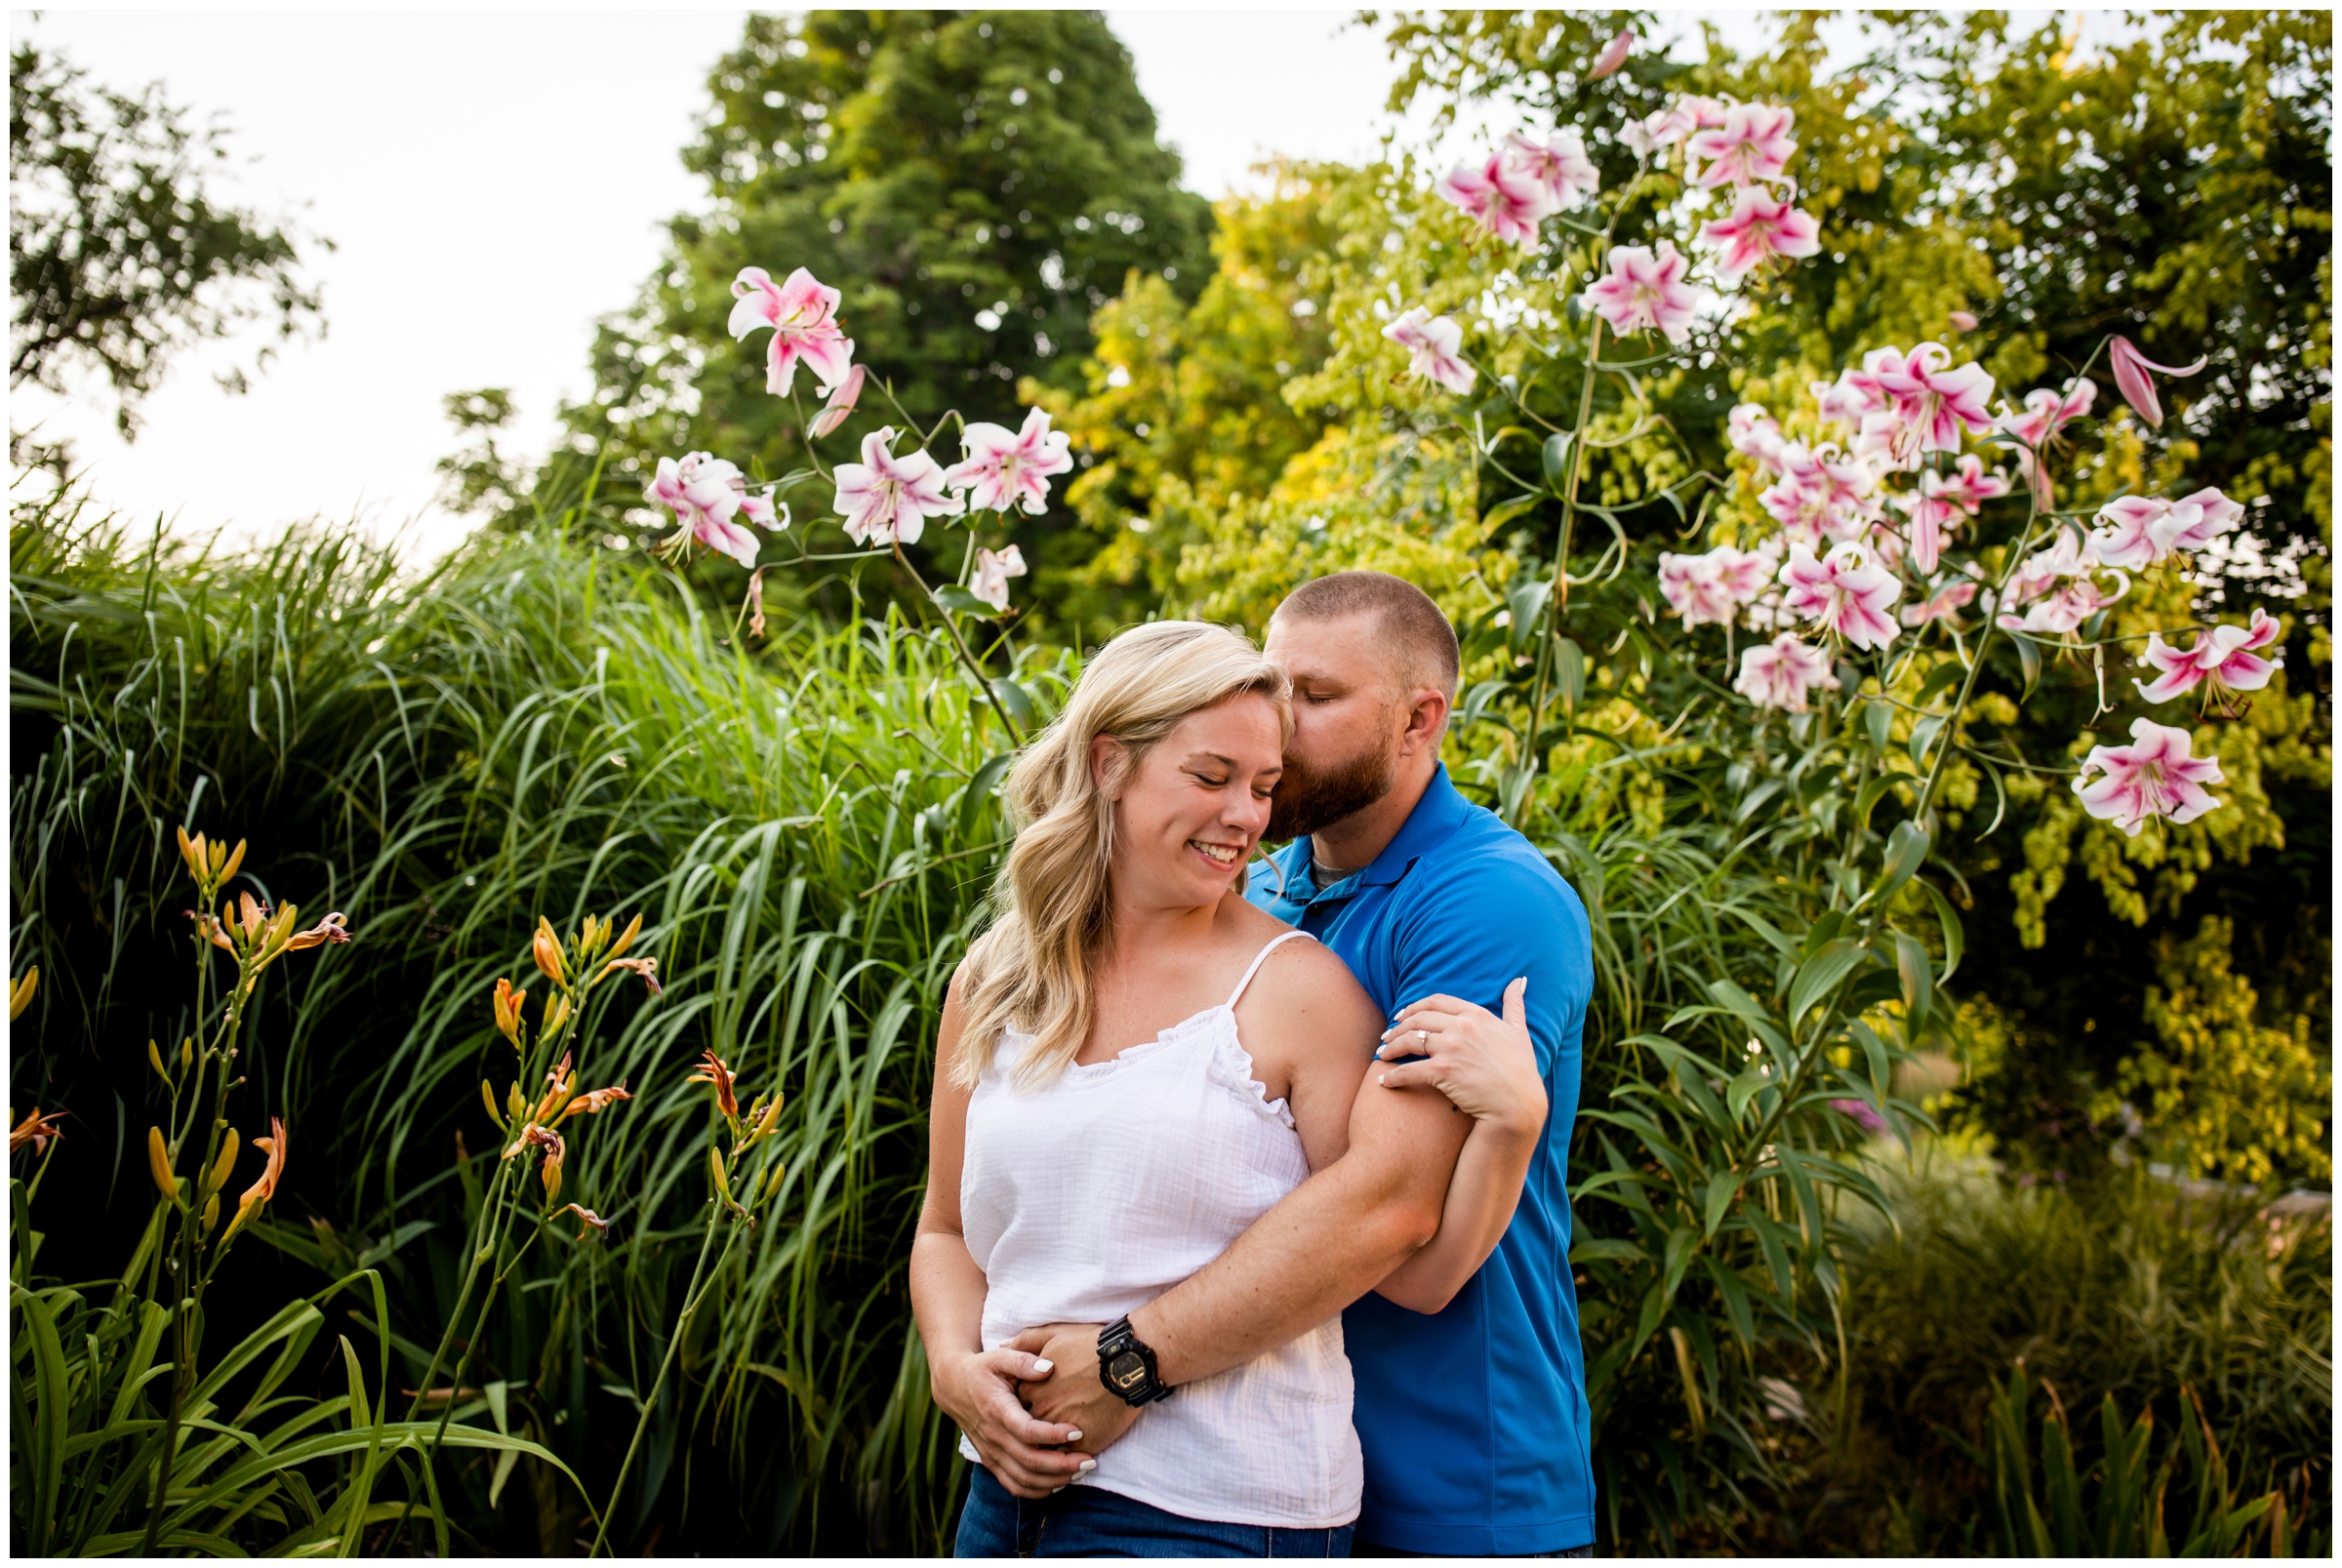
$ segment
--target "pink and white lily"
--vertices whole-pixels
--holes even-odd
[[[2200,373],[2208,362],[2208,356],[2200,358],[2191,365],[2180,367],[2165,366],[2147,359],[2126,337],[2116,336],[2110,349],[2111,366],[2118,387],[2128,404],[2152,426],[2160,428],[2164,417],[2150,372],[2174,377],[2189,377]]]
[[[834,319],[841,292],[821,284],[805,267],[796,268],[778,286],[760,266],[742,269],[731,288],[736,302],[727,328],[736,340],[769,327],[775,332],[769,347],[767,390],[775,395],[789,395],[799,362],[811,369],[824,391],[838,385],[847,377],[854,345]]]
[[[886,426],[864,437],[861,462],[836,465],[834,510],[844,519],[843,528],[859,546],[916,543],[929,516],[958,515],[965,508],[961,498],[947,495],[945,471],[924,449],[898,457],[889,450],[897,432]]]
[[[858,364],[828,392],[824,408],[811,424],[810,435],[817,439],[828,436],[840,426],[856,408],[867,379],[867,368]]]
[[[1670,241],[1663,241],[1656,252],[1637,246],[1615,247],[1608,255],[1608,273],[1588,287],[1581,299],[1587,307],[1600,313],[1619,336],[1657,329],[1677,344],[1688,337],[1700,301],[1699,291],[1684,281],[1690,265]]]
[[[2021,618],[2005,607],[1996,619],[1999,627],[2036,635],[2062,637],[2074,631],[2093,615],[2121,598],[2131,585],[2127,573],[2102,563],[2092,543],[2078,542],[2071,531],[2061,529],[2053,543],[2022,561],[2007,586],[2005,606],[2024,606]],[[2111,592],[2100,580],[2112,579]]]
[[[1498,151],[1479,165],[1461,164],[1434,182],[1434,192],[1476,219],[1487,231],[1501,240],[1527,246],[1536,240],[1538,223],[1555,210],[1545,184],[1513,165],[1507,152]]]
[[[1693,178],[1697,183],[1712,189],[1726,184],[1741,186],[1781,180],[1797,145],[1793,136],[1794,110],[1784,105],[1738,103],[1725,110],[1720,128],[1699,132],[1686,142],[1686,157],[1703,161],[1706,167]]]
[[[2165,645],[2160,635],[2151,635],[2141,661],[2161,672],[2153,683],[2132,682],[2149,703],[2168,702],[2206,684],[2209,697],[2217,701],[2228,693],[2263,689],[2282,661],[2261,659],[2256,652],[2277,641],[2281,623],[2255,608],[2248,626],[2222,625],[2199,632],[2191,648],[2184,651]]]
[[[1636,42],[1636,37],[1632,29],[1622,29],[1609,42],[1598,55],[1588,72],[1587,79],[1592,82],[1601,80],[1613,74],[1622,67]]]
[[[1754,460],[1762,473],[1779,474],[1783,435],[1778,422],[1770,417],[1760,404],[1743,403],[1734,407],[1727,416],[1726,440],[1733,450]]]
[[[1719,277],[1732,284],[1773,257],[1803,258],[1819,253],[1818,221],[1795,207],[1787,196],[1776,200],[1760,187],[1749,186],[1740,190],[1730,215],[1703,225],[1699,232],[1702,241],[1716,250],[1716,265]]]
[[[1663,552],[1659,558],[1658,582],[1663,595],[1687,627],[1703,623],[1731,624],[1738,606],[1756,598],[1770,579],[1770,562],[1765,556],[1725,545],[1696,556]]]
[[[1786,631],[1767,643],[1754,644],[1743,651],[1740,671],[1733,688],[1756,704],[1796,713],[1807,712],[1808,694],[1815,689],[1837,690],[1840,686],[1826,652]]]
[[[971,594],[996,611],[1006,611],[1009,597],[1008,579],[1027,576],[1028,568],[1019,547],[1013,543],[999,553],[984,547],[978,549],[970,586]]]
[[[964,461],[950,468],[942,478],[949,489],[967,491],[967,504],[974,510],[1005,511],[1016,505],[1036,516],[1046,509],[1050,476],[1068,471],[1072,465],[1067,433],[1052,431],[1049,414],[1037,407],[1031,409],[1018,432],[983,421],[967,424],[963,437]]]
[[[2090,531],[2090,543],[2100,561],[2134,571],[2166,559],[2173,551],[2201,549],[2230,531],[2242,518],[2243,508],[2211,486],[2176,502],[2145,497],[2121,497],[2105,504],[2098,514],[2099,527]]]
[[[1890,402],[1886,410],[1865,416],[1863,439],[1873,449],[1881,449],[1898,466],[1915,467],[1925,453],[1958,453],[1964,433],[1981,434],[1993,428],[1994,421],[1986,405],[1995,384],[1992,376],[1976,363],[1953,366],[1951,351],[1942,344],[1922,342],[1906,356],[1887,350],[1866,357],[1866,371]]]
[[[2089,816],[2113,822],[2134,838],[2149,820],[2161,819],[2177,824],[2192,822],[2221,805],[2202,786],[2226,782],[2216,757],[2193,758],[2190,732],[2141,717],[2131,725],[2132,745],[2095,746],[2084,759],[2073,786]]]
[[[1882,649],[1892,642],[1898,630],[1893,613],[1902,588],[1897,578],[1877,562],[1870,548],[1859,542],[1840,543],[1819,559],[1803,545],[1793,545],[1778,578],[1786,589],[1783,605],[1824,633],[1836,633],[1857,647]]]
[[[679,545],[687,538],[737,560],[743,567],[753,567],[759,544],[753,533],[732,519],[746,507],[750,517],[773,528],[770,497],[747,498],[745,478],[735,465],[702,451],[676,459],[662,458],[644,490],[648,502],[673,510],[681,529],[668,545]]]
[[[1943,584],[1924,600],[1902,608],[1898,617],[1904,625],[1917,628],[1938,620],[1950,620],[1958,627],[1957,612],[1975,600],[1980,585],[1973,577],[1960,576]]]
[[[2020,471],[2028,480],[2039,505],[2045,510],[2055,503],[2043,457],[2066,423],[2086,415],[2093,405],[2097,388],[2086,377],[2069,381],[2062,392],[2039,388],[2025,395],[2025,413],[2013,413],[2004,401],[1995,422],[1999,430],[2023,444],[2017,458]]]
[[[1599,175],[1588,156],[1580,133],[1573,128],[1558,130],[1542,141],[1517,133],[1508,136],[1504,158],[1514,170],[1535,181],[1545,192],[1549,212],[1573,211],[1599,188]]]
[[[1409,371],[1459,394],[1469,391],[1477,378],[1472,366],[1461,360],[1462,327],[1448,316],[1433,316],[1426,307],[1417,306],[1406,311],[1383,329],[1381,336],[1409,350]]]

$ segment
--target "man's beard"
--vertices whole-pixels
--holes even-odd
[[[1393,786],[1396,759],[1382,745],[1370,744],[1363,751],[1323,771],[1313,771],[1289,755],[1285,760],[1284,770],[1272,793],[1272,816],[1263,837],[1271,841],[1280,841],[1314,833],[1360,811],[1382,799]]]

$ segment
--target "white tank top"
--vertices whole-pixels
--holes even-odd
[[[963,1236],[988,1284],[981,1338],[992,1348],[1030,1328],[1057,1322],[1113,1322],[1198,1271],[1311,1173],[1286,1101],[1270,1100],[1238,1036],[1232,1009],[1270,950],[1304,932],[1286,932],[1259,953],[1228,1000],[1099,1064],[1070,1065],[1056,1081],[1033,1090],[1018,1086],[1012,1073],[1029,1035],[1006,1033],[968,1106],[961,1195]],[[1146,1405],[1123,1438],[1097,1456],[1098,1468],[1076,1480],[1188,1517],[1269,1527],[1330,1529],[1359,1514],[1363,1462],[1352,1423],[1353,1386],[1339,1316],[1274,1350]]]

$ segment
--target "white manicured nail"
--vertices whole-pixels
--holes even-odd
[[[1066,1440],[1070,1442],[1080,1442],[1084,1435],[1080,1429],[1070,1429]]]
[[[1094,1460],[1084,1459],[1077,1467],[1077,1473],[1087,1473],[1095,1469],[1097,1466]]]
[[[1035,1370],[1039,1373],[1046,1374],[1053,1370],[1053,1363],[1045,1358],[1035,1358]]]

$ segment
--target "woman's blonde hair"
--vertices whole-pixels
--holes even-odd
[[[1093,973],[1110,932],[1114,795],[1158,742],[1189,715],[1244,693],[1264,696],[1277,707],[1281,741],[1290,737],[1289,680],[1245,638],[1224,627],[1194,622],[1157,622],[1124,631],[1087,663],[1065,708],[1026,748],[1009,774],[1004,801],[1018,833],[993,887],[993,921],[969,950],[962,983],[963,1027],[950,1072],[971,1087],[990,1062],[1004,1029],[1034,1036],[1016,1068],[1021,1082],[1047,1082],[1061,1073],[1079,1052],[1094,1020]],[[1093,740],[1103,735],[1118,743],[1097,780],[1090,759]]]

